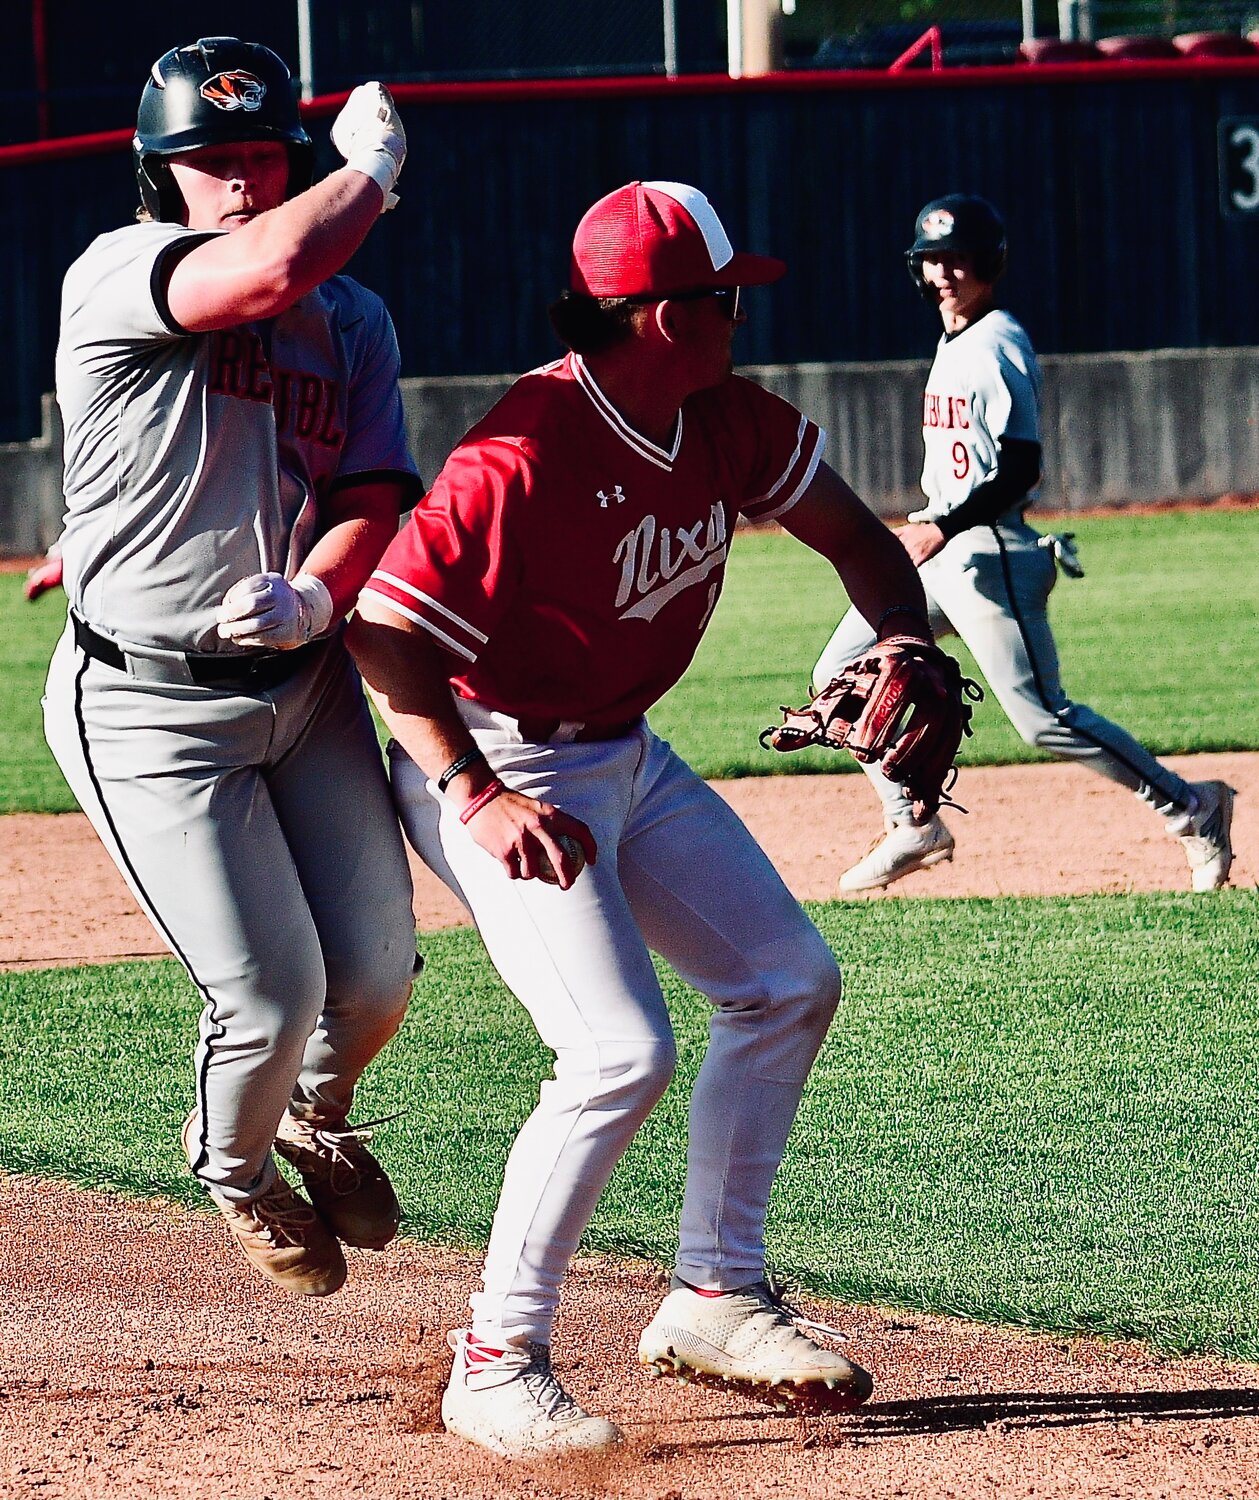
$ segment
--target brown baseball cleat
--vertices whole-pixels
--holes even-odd
[[[340,1244],[316,1211],[297,1194],[279,1174],[261,1198],[239,1205],[215,1201],[244,1255],[258,1270],[286,1289],[302,1295],[327,1297],[343,1287],[348,1269]]]
[[[337,1292],[346,1281],[347,1267],[340,1244],[314,1209],[278,1173],[269,1188],[259,1198],[243,1204],[227,1203],[210,1194],[243,1253],[253,1266],[285,1289],[301,1295],[324,1296]],[[180,1135],[190,1162],[195,1154],[190,1148],[190,1134],[199,1117],[194,1109],[185,1122]]]
[[[382,1250],[397,1234],[401,1218],[400,1205],[388,1176],[365,1144],[371,1137],[371,1126],[330,1126],[300,1119],[286,1112],[277,1132],[274,1150],[297,1170],[310,1197],[323,1219],[344,1243],[359,1248]]]

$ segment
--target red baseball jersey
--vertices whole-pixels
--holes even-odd
[[[434,485],[386,552],[365,590],[431,634],[451,656],[451,685],[457,694],[509,715],[611,725],[645,712],[678,680],[691,660],[718,598],[738,513],[761,521],[783,516],[805,491],[821,458],[826,435],[787,402],[740,376],[689,398],[678,415],[672,441],[663,448],[632,429],[604,395],[578,355],[523,376],[451,454]]]

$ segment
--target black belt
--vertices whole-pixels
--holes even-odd
[[[251,655],[203,655],[192,653],[171,653],[183,662],[193,683],[200,686],[237,688],[246,691],[265,691],[279,685],[297,672],[325,642],[317,641],[288,651]],[[72,614],[75,642],[87,656],[120,671],[127,672],[127,656],[117,644],[97,632],[76,614]]]
[[[627,736],[635,730],[641,721],[641,715],[630,720],[610,725],[582,724],[566,743],[583,743],[607,741]],[[566,721],[555,719],[523,719],[516,721],[523,740],[534,743],[547,743]]]

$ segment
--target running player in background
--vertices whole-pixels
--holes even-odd
[[[400,1210],[390,1183],[347,1120],[357,1079],[401,1023],[416,961],[409,872],[369,711],[339,627],[419,485],[404,437],[394,330],[379,298],[338,273],[387,205],[406,147],[389,95],[376,83],[355,89],[332,130],[346,165],[311,187],[312,154],[284,63],[264,46],[212,37],[167,53],[155,63],[141,97],[134,151],[143,222],[99,236],[69,270],[64,286],[56,387],[65,427],[67,629],[52,659],[45,697],[45,735],[77,799],[160,934],[184,964],[204,1003],[196,1059],[196,1103],[182,1135],[190,1163],[251,1263],[284,1287],[312,1296],[336,1292],[347,1274],[341,1242],[378,1249],[396,1234]],[[298,1167],[314,1207],[278,1176],[272,1147]]]
[[[821,459],[824,434],[786,402],[731,372],[745,288],[777,280],[782,262],[734,251],[710,203],[693,186],[636,181],[598,201],[574,237],[571,288],[551,310],[568,357],[525,376],[461,442],[366,586],[349,637],[389,729],[394,794],[414,848],[471,910],[491,958],[555,1054],[555,1070],[512,1149],[470,1328],[451,1335],[455,1361],[442,1412],[450,1431],[509,1455],[606,1446],[620,1437],[613,1423],[586,1412],[559,1387],[550,1365],[551,1331],[568,1262],[614,1166],[673,1075],[675,1042],[649,952],[654,949],[713,1004],[709,1045],[693,1094],[680,1246],[672,1288],[639,1344],[639,1359],[659,1372],[846,1410],[870,1394],[870,1376],[802,1331],[765,1277],[765,1206],[807,1076],[840,997],[840,972],[828,947],[730,807],[654,735],[643,715],[683,674],[714,611],[738,517],[773,520],[828,559],[879,631],[928,639],[920,583],[902,548]]]
[[[1079,762],[1134,792],[1156,812],[1185,850],[1195,892],[1224,886],[1233,860],[1230,838],[1234,791],[1221,781],[1186,783],[1119,726],[1065,696],[1047,610],[1062,540],[1042,536],[1024,522],[1040,476],[1039,368],[1026,332],[1010,314],[996,307],[995,287],[1006,263],[1006,230],[995,209],[979,196],[951,195],[928,202],[917,217],[915,241],[906,254],[914,286],[939,310],[944,330],[926,386],[923,411],[924,465],[921,482],[928,504],[895,533],[920,572],[935,634],[955,633],[966,643],[1003,709],[1026,743]],[[874,763],[862,766],[883,803],[885,833],[868,854],[839,880],[845,893],[879,889],[911,873],[953,858],[954,839],[938,814],[916,827],[907,794]],[[821,687],[874,640],[865,611],[854,606],[841,621],[813,672],[814,687]],[[1066,549],[1063,571],[1077,567]]]

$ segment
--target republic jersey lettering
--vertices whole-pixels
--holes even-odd
[[[216,635],[214,611],[236,581],[266,570],[294,576],[319,534],[319,506],[339,479],[366,473],[413,475],[398,388],[399,354],[391,321],[380,299],[346,276],[333,276],[276,318],[210,333],[190,334],[173,322],[160,289],[165,257],[213,236],[165,222],[133,225],[98,237],[66,273],[56,383],[65,426],[66,584],[75,610],[125,643],[207,653],[238,651]]]
[[[996,470],[1000,437],[1039,442],[1040,370],[1028,336],[1020,324],[1005,310],[992,310],[953,338],[941,338],[926,386],[923,410],[924,464],[920,483],[929,503],[910,519],[931,520],[951,512]]]
[[[614,724],[645,712],[680,678],[692,658],[718,599],[737,516],[766,521],[784,515],[805,491],[822,456],[825,433],[781,398],[738,376],[688,399],[664,448],[631,429],[603,394],[579,355],[571,355],[521,378],[450,456],[437,481],[385,554],[365,590],[429,633],[452,657],[451,685],[457,694],[511,715]]]

